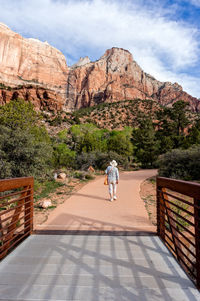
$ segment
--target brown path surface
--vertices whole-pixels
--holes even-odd
[[[61,205],[56,208],[49,216],[48,220],[43,225],[36,225],[36,230],[72,230],[107,231],[144,231],[155,232],[155,227],[150,222],[143,201],[140,197],[140,184],[147,178],[156,175],[156,170],[139,170],[141,171],[125,172],[120,173],[120,180],[117,193],[118,201],[110,202],[109,200],[108,187],[103,185],[104,177],[100,177],[94,181],[89,183],[75,193]]]

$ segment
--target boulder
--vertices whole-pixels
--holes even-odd
[[[58,179],[66,180],[66,174],[65,173],[61,173],[58,175]]]
[[[39,203],[39,207],[45,209],[46,209],[51,206],[52,206],[52,203],[50,199],[46,199],[44,200]]]

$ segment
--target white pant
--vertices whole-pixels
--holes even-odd
[[[113,192],[115,197],[116,195],[117,185],[118,184],[111,182],[109,184],[109,192],[111,196],[113,196]]]

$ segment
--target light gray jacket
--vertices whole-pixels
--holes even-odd
[[[119,172],[117,167],[108,166],[105,172],[108,176],[108,183],[117,183],[115,182],[119,180]]]

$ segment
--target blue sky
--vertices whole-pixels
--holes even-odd
[[[161,81],[166,81],[177,82],[182,85],[184,90],[196,97],[200,98],[200,0],[178,0],[174,1],[170,0],[79,0],[0,0],[0,22],[4,23],[12,29],[27,38],[35,38],[45,41],[57,48],[64,53],[68,65],[72,65],[81,57],[88,56],[92,60],[97,60],[104,54],[105,50],[114,46],[123,48],[129,50],[133,55],[133,57],[143,69],[146,72],[152,75],[157,79]]]

